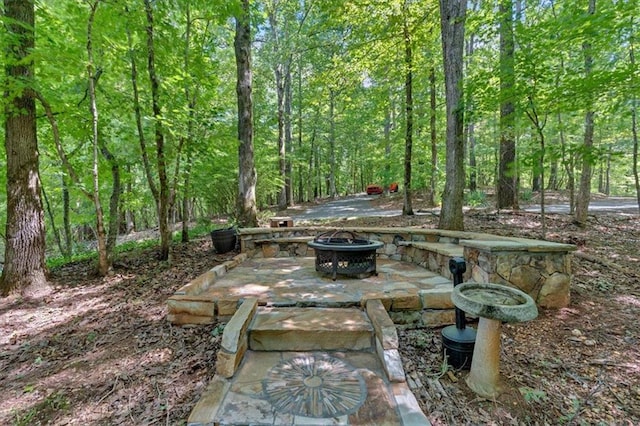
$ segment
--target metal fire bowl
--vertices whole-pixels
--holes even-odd
[[[352,233],[350,237],[340,237],[332,235],[327,236],[323,234],[312,241],[308,242],[308,246],[314,249],[316,257],[316,272],[331,274],[334,281],[337,275],[359,275],[369,273],[376,274],[376,250],[383,247],[385,243],[355,238]]]

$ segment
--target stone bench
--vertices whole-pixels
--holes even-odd
[[[446,242],[427,242],[405,241],[397,241],[396,245],[403,247],[413,248],[412,259],[415,260],[420,257],[418,253],[424,253],[424,260],[416,262],[427,269],[451,280],[453,279],[452,275],[449,269],[449,260],[455,257],[464,257],[464,247],[458,244]],[[467,272],[464,277],[466,279],[470,278],[470,272]]]
[[[507,237],[472,232],[417,228],[388,228],[328,227],[312,226],[307,227],[277,228],[246,228],[238,230],[242,252],[251,257],[313,256],[313,251],[307,245],[314,237],[324,232],[340,230],[353,232],[366,239],[384,242],[384,246],[377,251],[378,256],[413,263],[447,278],[452,279],[447,262],[453,257],[463,257],[468,265],[463,279],[478,282],[489,282],[508,285],[521,289],[533,297],[539,307],[558,308],[569,306],[571,271],[571,252],[576,249],[573,245],[521,238]]]

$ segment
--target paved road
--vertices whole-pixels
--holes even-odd
[[[594,214],[601,213],[625,213],[629,214],[638,213],[638,205],[636,199],[629,197],[612,197],[602,200],[592,200],[589,205],[589,212]],[[560,204],[554,204],[545,205],[545,213],[560,213],[569,214],[569,205],[564,203]],[[524,210],[530,212],[540,212],[540,205],[532,205],[525,208]]]
[[[383,209],[373,205],[370,201],[380,196],[374,195],[359,194],[331,201],[310,208],[303,212],[289,214],[297,221],[331,219],[355,217],[387,217],[398,216],[402,214],[401,209]],[[638,207],[635,198],[627,197],[612,197],[605,200],[594,200],[589,203],[589,213],[615,213],[638,214]],[[545,206],[545,213],[569,213],[569,204],[550,204]],[[529,212],[540,212],[540,205],[532,205],[523,209]]]
[[[290,214],[296,220],[317,220],[356,217],[384,216],[384,217],[401,215],[402,211],[398,209],[381,209],[373,205],[370,201],[380,196],[375,195],[371,196],[364,194],[357,195],[331,201],[310,208],[305,211],[298,214]]]

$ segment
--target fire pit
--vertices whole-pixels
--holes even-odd
[[[334,231],[321,234],[312,241],[308,242],[309,247],[314,249],[316,257],[315,268],[317,272],[331,274],[333,280],[336,280],[337,274],[351,276],[360,276],[364,274],[376,274],[376,250],[383,247],[384,243],[358,238],[354,233],[347,231]]]

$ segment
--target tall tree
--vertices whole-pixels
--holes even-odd
[[[336,115],[335,110],[337,94],[333,88],[329,88],[329,125],[330,123],[328,139],[329,137],[329,163],[330,169],[328,179],[328,192],[331,199],[335,198],[337,194],[336,183],[337,168],[336,151]]]
[[[406,114],[405,118],[406,122],[404,169],[404,182],[403,215],[413,215],[411,186],[413,133],[413,123],[414,119],[413,112],[413,55],[411,34],[409,26],[409,22],[407,2],[405,1],[403,9],[403,33],[405,52],[405,104]]]
[[[96,94],[96,87],[101,71],[96,69],[94,61],[93,32],[95,17],[100,0],[89,4],[90,12],[87,27],[87,74],[89,101],[89,107],[91,115],[91,136],[93,151],[93,161],[92,174],[93,190],[91,196],[96,212],[96,230],[98,250],[98,273],[103,276],[107,274],[111,266],[111,261],[108,248],[114,250],[118,226],[118,216],[117,211],[120,188],[118,164],[99,136],[99,115]],[[110,161],[114,168],[114,184],[117,188],[112,198],[112,206],[113,220],[111,228],[113,236],[109,244],[107,241],[105,227],[103,207],[100,199],[99,154],[100,149]]]
[[[278,137],[278,169],[282,184],[278,194],[278,209],[284,210],[288,204],[287,165],[288,160],[287,153],[287,139],[290,144],[291,139],[290,132],[287,136],[285,133],[290,129],[285,125],[288,119],[285,115],[288,107],[285,105],[287,88],[286,82],[290,79],[290,74],[291,54],[285,58],[285,53],[282,46],[281,31],[278,19],[281,12],[278,7],[281,2],[275,1],[271,1],[268,5],[268,12],[269,26],[271,33],[275,62],[273,67],[276,86]]]
[[[234,45],[237,69],[237,79],[236,88],[238,104],[238,138],[240,143],[239,148],[239,185],[237,215],[238,222],[241,226],[250,227],[257,226],[256,188],[257,174],[254,163],[253,130],[252,83],[251,52],[250,9],[249,0],[242,0],[242,10],[236,18],[236,27]]]
[[[184,174],[183,181],[182,214],[183,216],[181,234],[181,242],[185,243],[189,241],[188,224],[190,217],[190,181],[191,175],[190,171],[193,161],[193,154],[188,150],[187,169]],[[184,85],[184,94],[187,105],[188,113],[186,135],[183,137],[190,141],[193,135],[194,119],[197,96],[197,90],[191,90],[191,81],[187,80]],[[186,21],[184,55],[184,70],[186,75],[190,77],[190,60],[192,29],[193,19],[192,21],[190,2],[188,1],[186,5],[185,15]]]
[[[500,0],[499,7],[500,59],[500,149],[498,169],[498,181],[496,195],[497,208],[518,208],[515,133],[514,79],[515,81],[514,57],[513,7],[512,0]]]
[[[438,156],[437,131],[436,123],[437,121],[437,105],[436,72],[435,67],[431,66],[429,70],[429,82],[430,106],[429,110],[430,143],[430,167],[429,188],[427,196],[427,205],[431,206],[435,206],[435,198],[437,178]]]
[[[584,120],[584,135],[582,163],[582,168],[578,196],[576,201],[575,222],[581,225],[586,225],[591,188],[592,162],[592,155],[591,151],[593,146],[594,130],[594,121],[595,111],[593,111],[593,96],[590,95]],[[587,34],[587,38],[583,43],[582,48],[584,55],[584,69],[585,79],[589,79],[593,70],[593,60],[592,43]],[[588,13],[591,16],[595,15],[596,5],[596,0],[589,0]]]
[[[458,230],[464,230],[463,201],[463,195],[465,179],[464,164],[464,137],[463,133],[464,117],[462,82],[463,70],[464,35],[467,0],[440,0],[441,27],[443,56],[445,75],[446,113],[446,176],[442,207],[439,220],[439,228],[443,229]]]
[[[639,212],[640,212],[640,174],[638,169],[639,153],[639,148],[637,116],[637,104],[638,102],[637,95],[633,94],[631,102],[631,109],[633,148],[632,168],[634,177],[634,181]],[[631,39],[629,45],[629,54],[631,69],[636,70],[635,49],[635,39],[633,35],[634,27],[634,17],[630,19]],[[637,87],[637,77],[632,73],[630,78],[631,80],[631,87]]]
[[[466,131],[465,138],[469,155],[469,189],[472,193],[477,190],[477,171],[476,146],[475,123],[475,117],[473,117],[473,90],[469,87],[467,87],[465,95],[466,99],[465,106],[467,110],[467,114],[465,118],[465,127]],[[474,51],[475,47],[475,33],[470,33],[466,46],[466,64],[465,69],[469,69]],[[471,9],[473,10],[475,4],[471,3]]]
[[[101,0],[96,0],[88,4],[90,10],[87,22],[86,41],[87,60],[86,64],[87,88],[85,97],[81,100],[80,105],[88,98],[89,102],[89,112],[91,117],[90,136],[92,149],[91,166],[91,174],[92,188],[88,190],[70,159],[61,140],[56,115],[51,106],[41,93],[37,94],[39,100],[51,125],[54,143],[65,172],[88,200],[92,203],[95,210],[95,232],[98,258],[97,269],[98,275],[105,276],[111,268],[119,227],[119,208],[121,189],[120,166],[115,156],[109,148],[101,135],[99,124],[99,113],[97,101],[97,88],[99,79],[103,72],[102,68],[96,65],[94,56],[94,27],[97,11]],[[101,197],[100,155],[106,159],[111,169],[112,189],[109,206],[108,234]]]
[[[562,109],[558,109],[556,113],[556,119],[558,131],[558,138],[560,155],[560,159],[566,173],[566,187],[569,197],[569,213],[573,215],[575,210],[575,176],[574,169],[575,157],[574,152],[568,149],[568,144],[566,138],[565,123]],[[562,76],[566,73],[565,61],[563,52],[559,52],[557,56],[559,70],[555,73],[554,84],[554,90],[558,93],[561,89]],[[555,2],[551,1],[551,10],[554,21],[558,20]],[[553,165],[550,173],[554,172]]]
[[[4,0],[4,10],[6,30],[10,34],[5,50],[5,74],[6,78],[5,95],[5,148],[7,164],[7,209],[5,259],[0,286],[2,295],[6,296],[13,293],[20,293],[27,296],[36,296],[50,292],[50,287],[46,279],[44,214],[41,196],[41,185],[39,171],[39,158],[37,138],[35,94],[33,89],[35,76],[32,52],[35,46],[35,9],[33,0]]]
[[[538,155],[538,161],[534,164],[533,169],[539,171],[541,181],[544,182],[544,173],[545,149],[546,151],[544,129],[547,122],[547,116],[541,117],[535,103],[533,95],[529,96],[529,108],[525,111],[530,120],[535,128],[539,140],[540,148]],[[546,222],[545,199],[545,186],[541,184],[540,192],[541,231],[542,239],[546,238]]]
[[[171,196],[169,188],[169,182],[167,172],[167,164],[165,138],[162,122],[162,109],[160,105],[160,83],[156,71],[156,66],[154,40],[154,22],[153,7],[150,0],[144,0],[146,16],[147,54],[147,61],[149,78],[151,83],[152,107],[154,118],[156,158],[159,188],[159,192],[156,195],[156,205],[158,216],[158,221],[160,236],[160,245],[159,260],[165,260],[169,259],[171,239],[171,232],[169,226],[169,219]]]

